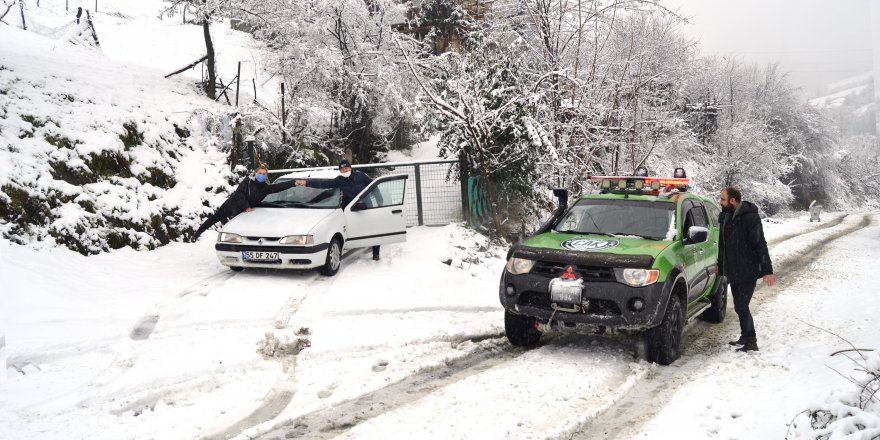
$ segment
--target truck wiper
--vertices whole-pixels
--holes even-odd
[[[576,234],[583,235],[595,235],[610,236],[614,236],[614,234],[607,233],[601,232],[587,231],[565,230],[555,230],[555,232],[560,233]]]
[[[649,236],[633,233],[629,233],[619,232],[612,235],[621,236],[633,236],[637,237],[651,240],[655,241],[659,241],[663,239],[660,238],[651,236]]]

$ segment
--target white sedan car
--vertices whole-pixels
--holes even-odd
[[[305,187],[294,187],[278,193],[268,195],[252,212],[242,212],[222,228],[215,246],[220,263],[234,270],[249,268],[306,269],[319,268],[322,273],[329,276],[335,275],[339,269],[343,252],[352,249],[406,241],[406,219],[404,209],[404,195],[407,175],[390,175],[377,178],[346,206],[341,206],[341,191],[337,189],[320,189]],[[339,175],[334,169],[286,174],[276,181],[294,179],[332,179]]]

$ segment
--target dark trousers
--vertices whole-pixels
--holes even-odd
[[[373,256],[377,258],[380,254],[380,246],[378,245],[372,247]]]
[[[199,236],[208,229],[215,224],[219,222],[226,222],[231,216],[225,211],[227,210],[221,208],[216,211],[204,221],[202,225],[198,229],[194,235],[197,237]]]
[[[753,319],[749,309],[749,304],[754,292],[756,285],[756,279],[755,281],[732,284],[730,286],[734,301],[734,307],[739,319],[741,331],[741,336],[744,338],[756,339],[756,334]]]

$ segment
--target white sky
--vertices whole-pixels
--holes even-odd
[[[792,81],[811,94],[819,92],[824,85],[870,71],[874,66],[872,52],[872,28],[880,28],[880,0],[663,0],[664,5],[690,18],[691,24],[682,27],[685,32],[699,41],[703,54],[720,54],[741,56],[744,61],[760,63],[779,62],[783,70],[790,72]]]

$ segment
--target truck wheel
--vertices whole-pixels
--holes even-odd
[[[727,303],[727,290],[728,284],[725,278],[719,277],[716,282],[712,293],[710,297],[711,306],[703,312],[701,316],[703,320],[713,323],[722,323],[726,315]]]
[[[681,301],[677,295],[672,294],[667,306],[662,323],[658,326],[649,330],[645,333],[647,349],[647,361],[654,362],[664,365],[668,365],[675,361],[680,355],[680,345],[684,322]]]
[[[505,309],[505,334],[512,345],[520,347],[530,347],[537,344],[542,333],[534,327],[535,318],[514,314]]]
[[[333,238],[328,249],[325,264],[321,267],[320,271],[323,275],[330,276],[334,276],[338,271],[341,265],[342,246],[340,238]]]

